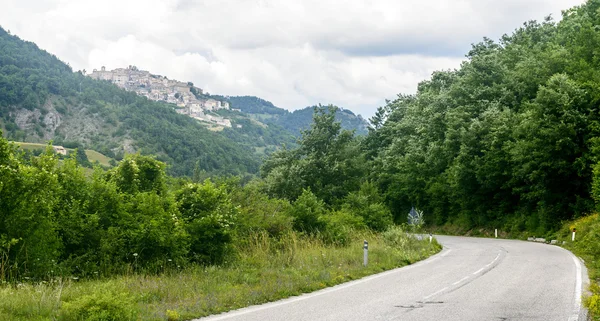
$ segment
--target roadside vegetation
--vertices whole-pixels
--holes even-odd
[[[344,131],[334,119],[335,107],[322,108],[315,114],[313,126],[304,133],[297,150],[285,150],[265,166],[266,178],[243,183],[241,178],[230,176],[199,181],[194,178],[173,178],[166,174],[166,165],[150,156],[128,155],[113,168],[107,170],[97,166],[92,173],[85,173],[76,152],[60,161],[50,145],[39,155],[23,152],[4,139],[0,141],[0,320],[184,320],[311,291],[418,261],[440,250],[438,243],[418,240],[393,223],[393,218],[375,185],[361,177],[364,164],[344,158],[358,148],[351,132]],[[298,183],[294,189],[281,185],[286,179],[272,174],[293,163],[301,170],[287,180]],[[362,240],[370,241],[370,258],[368,267],[362,267]]]
[[[564,224],[562,228],[557,233],[557,237],[559,241],[566,241],[565,247],[582,259],[583,259],[588,270],[588,274],[590,281],[589,294],[584,295],[584,304],[588,309],[590,316],[592,320],[600,320],[600,244],[598,241],[600,238],[600,216],[596,213]],[[576,228],[576,237],[574,242],[571,242],[572,232]]]
[[[263,232],[249,235],[244,243],[236,246],[234,257],[228,257],[233,261],[217,266],[188,265],[184,269],[167,260],[161,273],[144,273],[139,271],[111,277],[95,277],[77,280],[72,277],[55,278],[48,281],[29,282],[6,285],[0,288],[0,320],[119,320],[185,320],[279,299],[324,288],[375,273],[413,263],[434,253],[440,249],[438,244],[421,241],[409,236],[400,228],[394,228],[385,233],[378,234],[366,231],[350,233],[348,246],[331,246],[318,236],[308,237],[297,232],[290,231],[276,239]],[[369,239],[369,264],[366,268],[362,266],[362,239]]]

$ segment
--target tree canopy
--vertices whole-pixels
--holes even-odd
[[[435,224],[453,223],[468,228],[475,226],[506,226],[513,229],[543,232],[556,227],[561,221],[582,215],[595,209],[591,194],[592,170],[598,161],[599,80],[597,50],[600,34],[598,30],[600,1],[591,0],[583,5],[566,11],[558,24],[549,18],[542,22],[531,21],[495,42],[487,38],[474,46],[459,69],[435,72],[429,80],[421,82],[415,95],[400,96],[379,109],[372,121],[373,126],[364,146],[373,168],[372,173],[398,219],[414,205],[424,209],[429,222]]]

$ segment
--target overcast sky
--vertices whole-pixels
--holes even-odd
[[[369,117],[388,99],[392,99],[399,93],[414,93],[418,82],[428,78],[433,70],[457,68],[472,44],[486,36],[495,39],[514,30],[527,20],[541,20],[550,13],[559,20],[561,11],[585,2],[581,0],[351,0],[93,0],[0,0],[0,26],[54,54],[77,70],[84,69],[88,71],[105,66],[109,69],[134,65],[141,69],[183,81],[189,81],[211,93],[227,95],[255,95],[270,101],[280,107],[292,110],[319,103],[326,104],[332,103]]]

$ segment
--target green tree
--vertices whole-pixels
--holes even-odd
[[[305,189],[299,197],[294,201],[290,210],[290,213],[293,218],[293,227],[297,230],[313,234],[320,231],[322,232],[325,230],[326,224],[322,219],[327,213],[325,205],[319,198],[308,189]]]
[[[113,177],[120,191],[130,194],[135,194],[139,192],[153,192],[159,195],[164,194],[166,189],[165,182],[165,164],[149,156],[143,156],[139,154],[132,154],[126,156],[124,160],[120,162],[116,169],[114,170]]]
[[[176,193],[177,206],[186,229],[190,237],[190,257],[193,261],[205,264],[219,264],[224,262],[233,239],[232,234],[233,225],[239,210],[233,205],[227,192],[224,187],[215,186],[209,179],[202,184],[188,184]]]
[[[357,189],[365,172],[364,163],[359,143],[353,137],[353,132],[342,130],[340,123],[335,121],[336,106],[316,107],[312,127],[303,132],[297,149],[289,150],[285,149],[273,154],[263,165],[261,172],[268,185],[268,190],[274,195],[292,200],[298,197],[304,189],[309,189],[319,198],[330,204],[341,199],[351,191]]]

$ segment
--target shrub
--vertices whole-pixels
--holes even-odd
[[[240,207],[240,212],[236,220],[236,229],[240,235],[245,236],[249,235],[253,233],[265,231],[272,237],[279,237],[292,229],[292,218],[289,214],[291,204],[286,200],[270,198],[267,194],[259,190],[260,187],[255,184],[250,184],[242,188],[235,189],[232,193],[232,202]]]
[[[291,216],[294,218],[293,225],[294,229],[313,234],[324,229],[326,226],[325,222],[320,218],[327,213],[324,202],[316,197],[309,189],[305,189],[295,202],[294,202],[290,211]]]
[[[600,162],[593,167],[592,184],[592,191],[591,195],[594,200],[596,203],[596,207],[600,212]]]
[[[590,296],[585,298],[584,303],[584,304],[590,313],[592,315],[596,316],[600,316],[600,287],[597,283],[592,283],[590,286],[590,290],[593,294]]]
[[[185,223],[185,227],[190,237],[190,253],[191,259],[197,262],[205,264],[218,264],[223,262],[229,246],[232,241],[232,233],[233,223],[239,210],[233,205],[225,188],[215,186],[210,180],[206,180],[203,184],[189,184],[183,187],[177,194],[177,205],[182,218]]]
[[[178,312],[173,310],[168,310],[166,311],[167,321],[178,321],[180,320],[180,316]]]
[[[321,217],[320,219],[324,224],[325,228],[321,234],[323,241],[330,244],[343,245],[347,245],[351,239],[351,230],[363,229],[366,227],[362,217],[354,215],[344,210],[340,210]]]
[[[397,226],[393,226],[383,233],[382,236],[386,245],[396,248],[405,248],[409,243],[411,237],[407,235],[407,234],[401,227]]]
[[[61,308],[61,312],[60,319],[66,321],[133,321],[137,320],[138,313],[135,307],[134,302],[130,296],[123,292],[116,293],[113,291],[103,291],[99,290],[91,294],[81,296],[70,302],[64,302]]]
[[[385,206],[377,189],[373,183],[367,182],[360,186],[360,191],[351,193],[345,198],[342,208],[355,215],[363,217],[365,224],[370,228],[377,231],[385,231],[393,222],[393,218],[391,213],[387,206]]]

